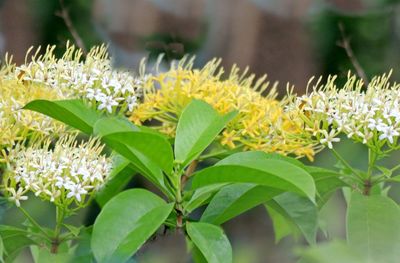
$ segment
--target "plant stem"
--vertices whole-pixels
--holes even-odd
[[[54,234],[54,236],[52,240],[51,253],[56,254],[58,251],[58,247],[60,243],[60,239],[59,238],[60,236],[62,223],[64,219],[64,211],[60,207],[56,206],[56,224]]]
[[[190,177],[194,172],[199,162],[198,160],[193,160],[189,165],[185,172],[182,174],[177,174],[176,176],[178,179],[178,186],[176,192],[176,206],[175,208],[177,212],[177,227],[178,229],[182,228],[183,224],[184,214],[184,209],[182,206],[182,193],[184,189],[184,187],[186,183]]]
[[[373,171],[377,157],[376,153],[374,152],[370,149],[368,149],[368,164],[367,177],[364,181],[364,185],[363,194],[365,195],[369,195],[370,193],[370,191],[373,185],[372,180]]]
[[[339,161],[348,169],[355,175],[359,178],[359,179],[364,180],[363,176],[360,174],[355,170],[350,165],[336,150],[332,148],[331,150],[332,152]]]
[[[43,233],[46,238],[50,239],[50,237],[36,221],[33,217],[31,217],[27,211],[21,207],[18,207],[19,209],[32,224],[36,227]]]

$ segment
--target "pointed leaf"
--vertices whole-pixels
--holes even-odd
[[[295,192],[307,197],[313,201],[315,196],[315,187],[312,176],[300,167],[285,160],[281,160],[274,158],[269,158],[269,155],[263,152],[242,152],[230,156],[220,161],[216,165],[202,170],[193,175],[192,189],[196,189],[203,186],[218,183],[252,183],[267,186],[285,191]]]
[[[98,136],[102,137],[106,135],[118,132],[140,131],[138,130],[141,130],[137,127],[131,122],[128,119],[120,117],[104,117],[96,121],[93,127],[93,133]]]
[[[399,261],[400,255],[400,209],[396,203],[390,198],[378,195],[365,196],[355,192],[351,196],[347,214],[347,239],[350,246],[365,257],[364,262],[373,263],[377,262],[394,263]]]
[[[35,111],[44,114],[62,122],[87,134],[91,134],[93,130],[93,126],[97,120],[101,118],[102,114],[87,106],[83,101],[74,99],[75,100],[61,100],[57,101],[41,100],[35,100],[30,102],[24,106],[24,109]]]
[[[188,191],[185,193],[192,192],[192,195],[190,199],[187,203],[184,203],[184,207],[187,212],[191,212],[195,209],[202,205],[203,205],[219,190],[224,186],[227,184],[223,183],[221,184],[216,184],[203,187],[198,189],[194,191]]]
[[[195,222],[186,223],[186,228],[188,235],[197,248],[199,249],[208,263],[228,263],[232,262],[232,249],[230,243],[228,239],[221,228],[212,224]]]
[[[101,211],[94,224],[91,243],[93,252],[95,257],[98,262],[124,262],[130,258],[143,244],[164,222],[172,210],[174,204],[166,204],[161,198],[146,190],[142,189],[134,189],[120,193],[108,202]]]
[[[327,169],[316,167],[307,166],[305,169],[314,179],[317,191],[317,202],[319,207],[321,208],[335,191],[341,188],[345,187],[349,185],[340,179],[341,174]]]
[[[164,138],[155,134],[148,133],[144,132],[132,131],[130,132],[120,132],[109,134],[103,137],[103,140],[114,150],[122,155],[126,158],[134,163],[143,156],[147,158],[147,161],[155,164],[165,172],[171,174],[173,166],[173,154],[171,146],[168,141]],[[121,144],[125,147],[120,147]],[[136,156],[133,159],[132,156]]]
[[[200,221],[207,222],[219,225],[240,214],[260,204],[264,203],[283,191],[265,186],[253,185],[255,184],[237,183],[239,184],[234,184],[223,187],[213,198],[207,207],[202,216]]]
[[[185,166],[200,155],[213,141],[218,134],[222,131],[226,124],[236,116],[237,112],[232,112],[222,116],[215,111],[212,106],[202,101],[197,100],[193,100],[183,111],[178,122],[175,141],[175,160]]]
[[[292,234],[296,237],[299,232],[303,234],[306,240],[311,244],[315,244],[318,225],[318,210],[315,204],[308,199],[293,193],[284,193],[267,202],[266,205],[273,221],[277,241],[287,235]],[[293,229],[294,225],[297,229]]]
[[[113,161],[113,168],[110,175],[109,174],[109,179],[104,186],[96,195],[96,200],[98,204],[102,207],[113,197],[118,193],[123,190],[132,178],[136,173],[136,170],[132,166],[130,161],[118,154]]]

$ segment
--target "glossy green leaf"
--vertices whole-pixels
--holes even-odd
[[[12,262],[18,255],[22,249],[31,245],[35,245],[37,243],[28,237],[28,233],[26,230],[10,226],[0,225],[0,235],[2,239],[4,247],[5,262]]]
[[[113,161],[113,169],[110,175],[108,180],[104,186],[96,195],[96,200],[98,204],[102,207],[113,197],[118,193],[122,191],[126,186],[135,174],[136,170],[132,166],[130,162],[125,158],[117,154]]]
[[[96,121],[101,118],[101,114],[95,110],[87,106],[82,100],[62,100],[58,101],[40,100],[36,100],[32,101],[25,105],[24,109],[35,111],[44,114],[62,122],[87,134],[91,134],[93,130],[93,127]]]
[[[94,134],[101,136],[108,146],[126,158],[131,162],[133,167],[154,184],[160,188],[164,193],[168,193],[164,183],[164,178],[161,169],[158,164],[151,160],[154,152],[148,152],[148,149],[141,144],[136,145],[140,148],[130,147],[122,140],[117,140],[107,139],[109,134],[111,136],[116,133],[131,132],[135,132],[139,133],[140,129],[124,118],[118,117],[105,117],[107,118],[102,118],[97,121],[94,126]],[[159,146],[161,136],[154,137],[153,136],[156,146]],[[165,145],[166,140],[163,136],[164,140],[160,143]],[[157,133],[150,133],[150,137],[153,135],[157,136]],[[151,139],[147,139],[146,142],[150,143]],[[144,131],[145,136],[149,134]],[[122,185],[125,181],[121,179]],[[140,138],[140,134],[135,136]],[[170,145],[166,146],[171,149]],[[121,181],[118,177],[116,180]]]
[[[371,262],[369,263],[381,262],[390,263],[399,262],[400,256],[400,208],[393,200],[387,197],[377,195],[365,196],[353,191],[350,201],[347,213],[347,239],[350,246],[356,251],[365,256],[364,262]]]
[[[292,234],[297,238],[298,233],[302,233],[307,241],[311,244],[315,244],[318,225],[318,210],[315,204],[306,198],[294,193],[284,193],[265,203],[273,221],[276,238],[277,242],[286,235]]]
[[[213,198],[202,215],[200,221],[216,224],[221,224],[252,208],[269,200],[283,191],[276,189],[264,186],[242,183],[237,184],[234,184],[223,187]]]
[[[102,137],[106,135],[118,132],[140,131],[138,130],[141,130],[137,127],[131,122],[128,119],[120,117],[104,117],[96,121],[93,127],[93,133],[98,136]]]
[[[187,234],[196,247],[200,250],[202,254],[208,263],[228,263],[232,262],[232,249],[230,243],[228,239],[221,228],[215,225],[210,224],[206,223],[194,222],[188,222],[186,225]]]
[[[146,157],[148,161],[154,163],[166,173],[171,174],[173,166],[173,154],[171,146],[168,141],[164,138],[155,134],[143,132],[132,131],[130,132],[119,132],[106,135],[101,138],[114,150],[135,164],[142,156]],[[132,156],[136,156],[133,159]],[[121,147],[122,145],[126,147]]]
[[[222,131],[226,124],[236,116],[236,112],[229,113],[223,116],[219,115],[217,111],[214,110],[212,106],[202,101],[197,100],[193,100],[183,111],[178,122],[175,140],[175,160],[185,166],[200,155],[213,141],[218,134]]]
[[[317,202],[319,207],[322,207],[326,202],[335,191],[343,187],[347,187],[349,185],[340,179],[341,174],[337,173],[337,172],[322,168],[316,167],[307,166],[305,169],[314,179],[317,191]]]
[[[60,263],[64,263],[77,262],[72,259],[73,256],[67,252],[58,252],[57,254],[51,253],[49,249],[45,247],[31,246],[31,252],[33,256],[34,260],[35,263],[55,263],[53,262]]]
[[[274,158],[269,158],[269,155],[263,152],[244,152],[234,154],[222,160],[213,166],[202,170],[193,175],[192,189],[196,189],[208,185],[219,183],[252,183],[267,186],[285,191],[295,192],[307,197],[311,200],[314,200],[316,190],[312,176],[302,168],[287,161]]]
[[[223,183],[221,184],[215,184],[203,187],[198,189],[194,191],[188,191],[184,193],[193,192],[189,200],[190,201],[188,201],[184,203],[184,207],[187,212],[191,212],[195,209],[202,205],[206,204],[209,199],[219,190],[224,186],[228,184]]]
[[[94,224],[91,244],[94,255],[98,262],[124,262],[130,258],[144,243],[164,222],[173,209],[173,204],[166,204],[161,198],[146,190],[142,189],[134,189],[120,193],[108,202],[101,211]]]

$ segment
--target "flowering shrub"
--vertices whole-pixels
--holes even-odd
[[[135,123],[139,125],[148,120],[156,120],[160,123],[155,127],[162,132],[173,137],[175,133],[177,122],[183,110],[193,98],[203,100],[213,106],[219,113],[223,114],[237,109],[239,113],[227,126],[218,139],[220,143],[231,149],[240,147],[246,150],[259,150],[284,154],[294,154],[298,156],[306,156],[310,159],[313,159],[314,151],[310,143],[302,138],[301,119],[290,119],[283,111],[282,103],[276,100],[275,84],[268,92],[269,83],[264,76],[257,80],[254,74],[248,75],[246,69],[242,74],[235,65],[225,79],[223,76],[224,70],[220,65],[221,61],[214,59],[200,69],[192,69],[192,62],[185,59],[176,64],[173,64],[170,70],[148,77],[143,86],[143,100],[131,114],[130,119]]]
[[[63,132],[65,126],[60,123],[54,121],[50,118],[34,112],[18,110],[31,100],[40,99],[46,99],[55,100],[65,98],[59,90],[49,88],[40,84],[26,85],[16,80],[0,78],[0,149],[2,150],[13,145],[19,141],[25,140],[29,137],[39,137],[52,134],[54,136]]]
[[[347,81],[343,88],[338,88],[335,84],[336,76],[330,77],[326,83],[320,86],[320,82],[317,83],[309,94],[294,98],[294,103],[288,106],[289,111],[295,112],[297,116],[301,116],[307,126],[304,130],[308,131],[316,142],[327,146],[332,150],[334,142],[339,142],[338,134],[342,133],[352,140],[364,144],[375,152],[381,154],[388,153],[399,148],[397,144],[397,137],[400,135],[399,130],[400,119],[399,98],[399,84],[389,82],[390,74],[373,78],[367,89],[363,91],[363,82],[355,76],[349,76]]]
[[[213,60],[200,69],[194,69],[191,61],[180,61],[165,72],[138,75],[113,68],[104,47],[94,47],[85,59],[74,46],[68,46],[63,58],[56,58],[50,46],[42,56],[39,49],[24,65],[6,64],[0,72],[1,103],[0,108],[0,143],[4,160],[1,190],[7,201],[18,208],[28,219],[23,227],[0,226],[0,234],[4,248],[3,259],[10,263],[24,248],[29,246],[36,262],[128,262],[146,241],[158,233],[162,225],[166,232],[182,230],[194,262],[232,262],[234,255],[228,238],[221,227],[223,223],[262,203],[271,217],[277,240],[289,235],[302,238],[312,246],[299,252],[302,262],[396,262],[400,256],[400,208],[388,195],[390,183],[400,181],[393,174],[400,166],[389,169],[377,163],[398,147],[400,119],[397,84],[389,84],[390,74],[374,78],[367,87],[353,75],[342,88],[335,85],[335,77],[330,77],[324,85],[320,78],[309,93],[301,96],[290,95],[278,101],[273,87],[268,93],[265,77],[255,81],[254,75],[240,74],[236,67],[225,77],[219,60]],[[317,246],[317,232],[324,229],[319,222],[318,212],[338,189],[344,192],[348,206],[346,219],[347,243],[337,241]],[[368,165],[365,170],[356,169],[334,148],[343,139],[343,135],[368,148]],[[56,206],[55,229],[50,229],[40,225],[22,206],[35,196]],[[313,158],[326,145],[339,160],[339,169],[331,170],[309,166],[289,156]],[[101,209],[92,227],[67,225],[66,220],[92,201],[97,202]],[[134,174],[140,174],[157,189],[156,193],[141,188],[123,190]],[[84,136],[74,134],[74,130],[81,132]]]
[[[20,145],[11,150],[8,156],[8,167],[7,171],[4,175],[4,181],[5,193],[19,208],[21,200],[26,200],[29,198],[25,195],[29,190],[45,201],[49,201],[64,210],[76,210],[70,206],[73,205],[78,206],[78,208],[85,206],[94,193],[102,187],[110,173],[112,164],[111,159],[101,155],[102,146],[99,141],[93,140],[83,143],[78,144],[73,136],[64,136],[57,141],[53,149],[50,149],[50,141],[46,141],[27,148]]]

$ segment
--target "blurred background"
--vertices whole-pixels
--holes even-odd
[[[116,66],[136,69],[143,57],[154,59],[163,52],[167,61],[180,58],[187,53],[197,55],[196,66],[200,66],[213,57],[222,57],[224,66],[230,68],[235,62],[242,68],[249,66],[251,71],[259,75],[267,73],[270,81],[279,81],[280,94],[285,94],[286,83],[293,84],[299,94],[304,92],[309,78],[314,75],[338,74],[342,80],[349,70],[356,72],[358,63],[368,79],[372,76],[394,69],[393,80],[399,80],[400,72],[397,68],[400,60],[400,1],[393,0],[193,0],[64,0],[0,0],[0,54],[8,52],[14,55],[14,60],[18,63],[24,62],[26,50],[31,46],[57,44],[61,54],[67,40],[74,42],[74,33],[82,41],[82,45],[87,49],[96,44],[107,43]],[[291,238],[286,238],[275,245],[272,225],[264,208],[258,207],[224,225],[233,247],[235,262],[249,263],[276,262],[283,263],[296,262],[295,248],[301,246],[302,242],[296,242]],[[145,245],[138,254],[138,262],[167,262],[181,263],[191,262],[185,247],[185,241],[180,234],[169,234]],[[329,238],[344,238],[344,216],[342,196],[339,192],[322,211],[321,225],[328,225]],[[40,222],[50,224],[54,212],[51,207],[31,200],[26,204]],[[352,151],[348,151],[348,142],[340,145],[339,149],[353,164],[364,165],[366,154],[362,147],[351,146]],[[94,205],[72,219],[76,224],[88,224],[96,215],[97,209]],[[23,221],[22,215],[12,209],[2,212],[0,223],[17,224]],[[326,152],[318,155],[314,164],[330,167],[335,164],[331,155]],[[16,262],[30,262],[23,254]],[[343,39],[350,45],[350,49],[343,49]],[[389,167],[396,160],[395,156],[388,160]],[[142,185],[137,180],[134,185]],[[320,240],[327,239],[322,234]],[[392,195],[397,194],[394,188]]]

